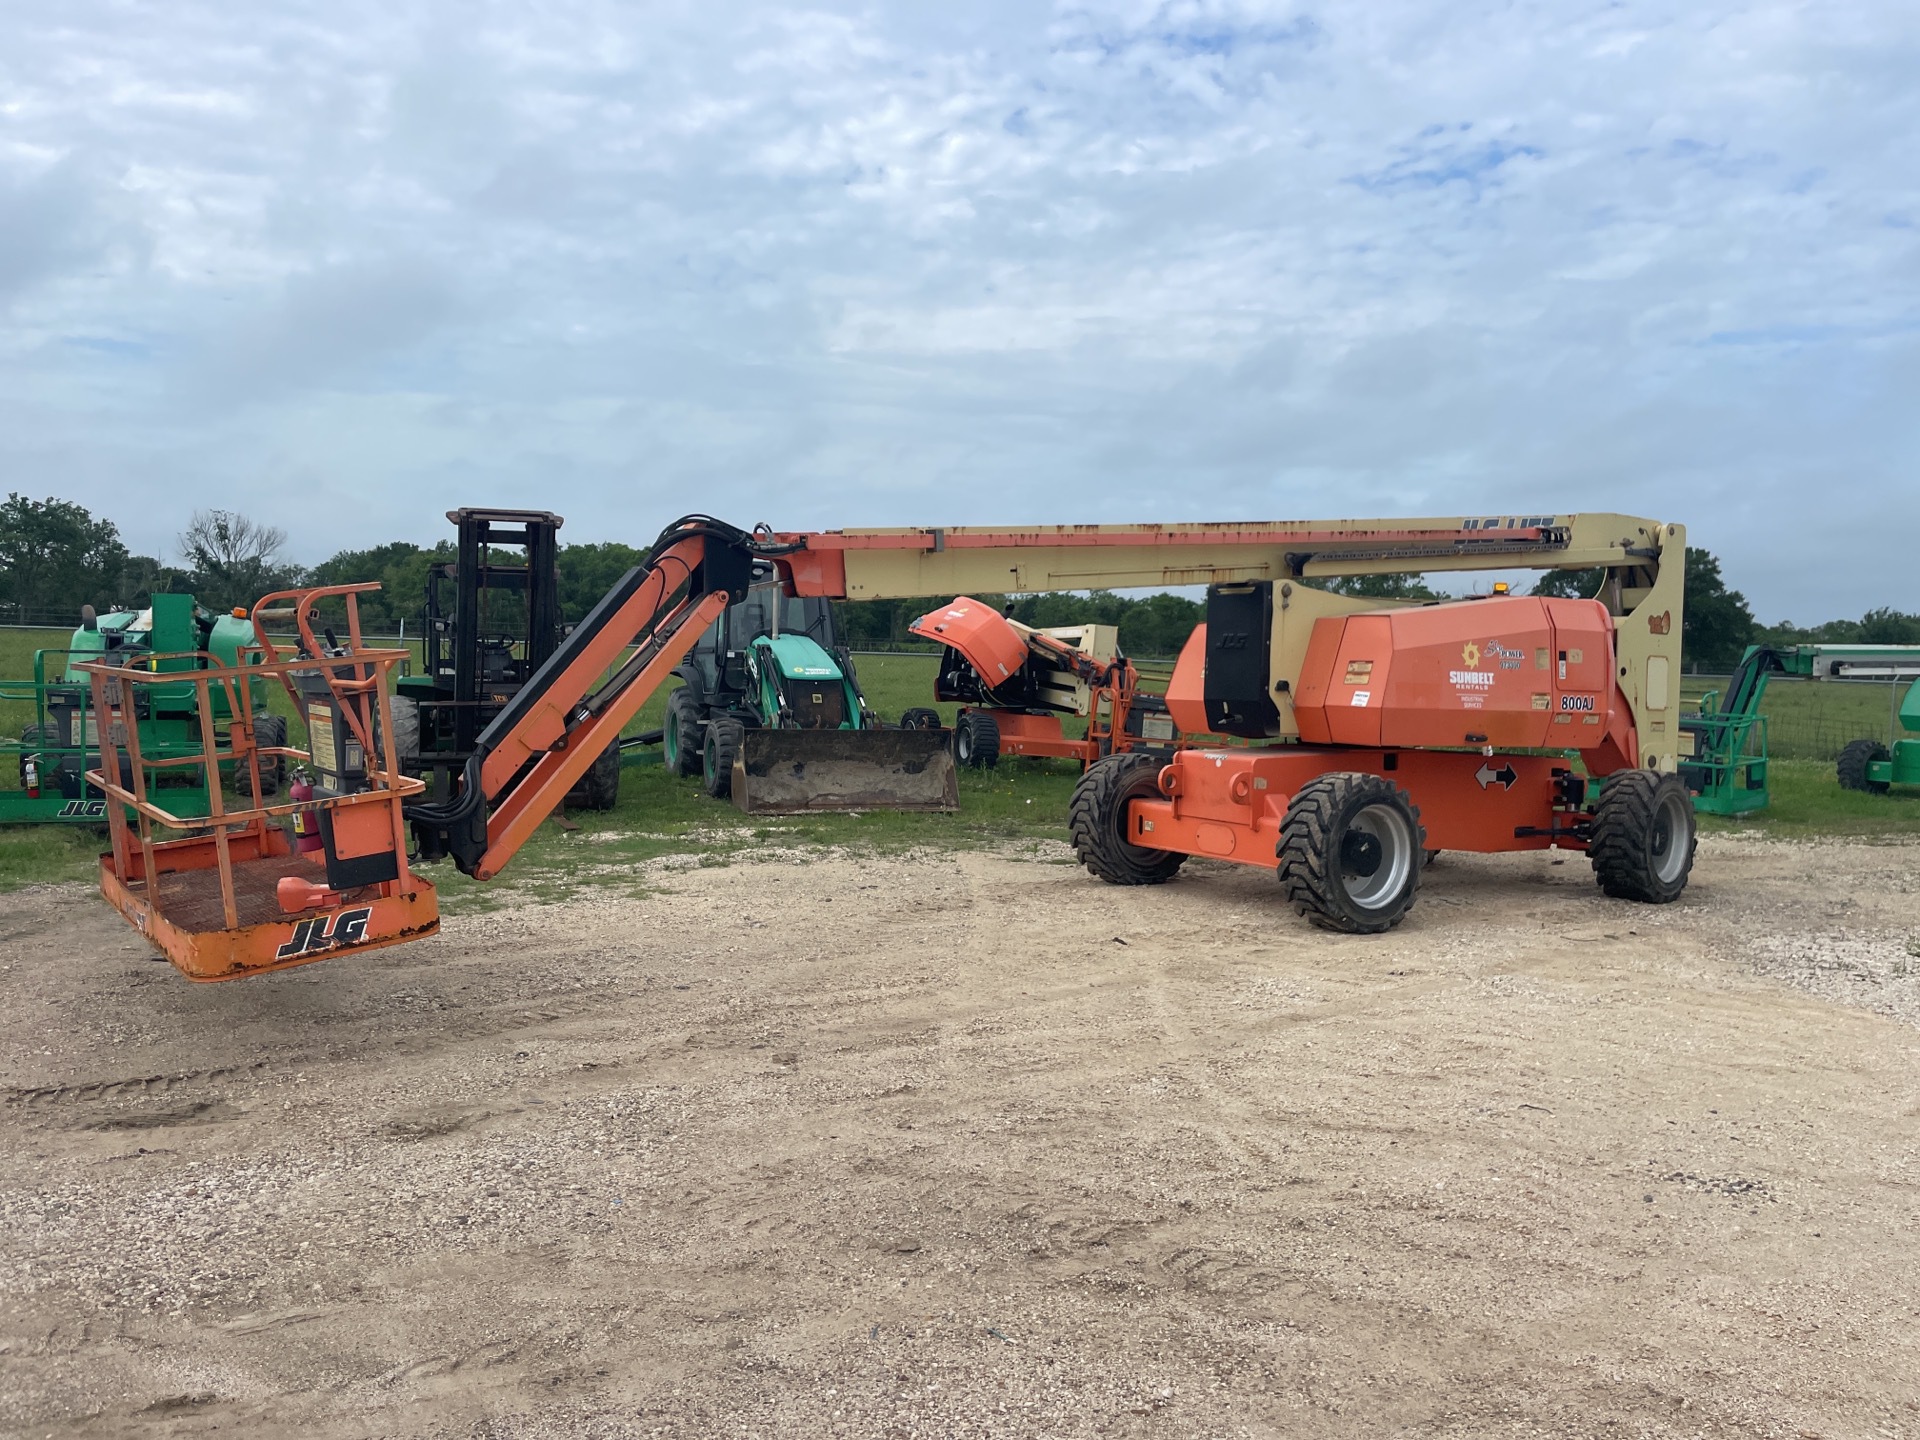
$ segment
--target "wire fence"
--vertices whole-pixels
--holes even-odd
[[[1913,680],[1873,681],[1775,676],[1770,680],[1760,709],[1767,719],[1768,750],[1775,759],[1833,761],[1847,744],[1856,739],[1875,739],[1889,744],[1902,736],[1898,715],[1901,703]],[[1689,710],[1696,709],[1704,691],[1723,695],[1731,676],[1690,675],[1683,684],[1683,701]]]

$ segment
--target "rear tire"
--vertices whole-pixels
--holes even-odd
[[[1685,890],[1697,847],[1697,825],[1691,796],[1677,775],[1663,775],[1644,770],[1619,771],[1605,779],[1595,813],[1588,855],[1600,887],[1608,896],[1648,903],[1670,903]]]
[[[663,728],[663,762],[670,773],[683,778],[701,774],[703,762],[703,739],[698,704],[685,687],[675,691],[669,700]]]
[[[1888,747],[1874,739],[1858,739],[1846,745],[1839,756],[1836,768],[1838,781],[1843,789],[1884,795],[1889,790],[1889,782],[1871,780],[1867,774],[1869,764],[1888,761],[1891,757]]]
[[[936,730],[941,728],[941,717],[938,711],[927,707],[913,707],[903,713],[900,723],[901,730]]]
[[[598,756],[582,780],[580,788],[584,805],[589,809],[603,812],[612,810],[617,806],[621,763],[619,742],[616,737]]]
[[[1156,756],[1132,753],[1101,759],[1085,771],[1075,786],[1070,805],[1070,837],[1077,858],[1091,873],[1109,884],[1134,886],[1166,883],[1188,858],[1184,853],[1157,850],[1134,843],[1129,831],[1129,805],[1133,799],[1159,795],[1158,777],[1164,763]]]
[[[706,728],[703,751],[702,784],[706,792],[715,799],[728,799],[731,793],[732,771],[744,737],[744,726],[732,719],[718,718],[709,722]]]
[[[1321,775],[1296,792],[1289,805],[1277,848],[1278,876],[1292,908],[1318,928],[1356,934],[1380,934],[1400,923],[1414,903],[1424,862],[1425,832],[1408,794],[1386,778],[1350,771]]]
[[[966,711],[959,718],[953,732],[953,751],[956,764],[963,768],[996,768],[1000,753],[1000,735],[997,723],[991,715],[981,711]]]

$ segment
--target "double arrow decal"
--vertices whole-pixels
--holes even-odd
[[[1504,763],[1499,770],[1495,770],[1484,762],[1474,776],[1483,790],[1496,783],[1506,790],[1510,790],[1518,779],[1517,771],[1508,763]]]

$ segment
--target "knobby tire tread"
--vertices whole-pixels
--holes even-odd
[[[1698,840],[1697,824],[1689,828],[1689,856],[1677,889],[1667,894],[1654,872],[1651,839],[1666,778],[1648,770],[1620,771],[1606,780],[1595,808],[1589,859],[1599,884],[1607,896],[1645,903],[1666,903],[1676,898],[1687,882]]]
[[[1392,795],[1404,806],[1412,819],[1415,848],[1424,853],[1425,831],[1407,793],[1386,779],[1358,773],[1337,773],[1318,776],[1297,791],[1289,804],[1277,849],[1279,881],[1292,908],[1317,928],[1356,934],[1380,934],[1398,924],[1413,906],[1423,865],[1416,864],[1411,871],[1405,904],[1376,916],[1358,916],[1348,908],[1338,866],[1339,837],[1333,832],[1341,812],[1358,796],[1374,791],[1376,800]]]
[[[1156,756],[1128,754],[1102,760],[1085,770],[1075,787],[1069,809],[1069,832],[1077,860],[1098,878],[1110,884],[1131,886],[1161,884],[1172,878],[1188,858],[1184,853],[1153,850],[1133,844],[1122,837],[1127,802],[1140,795],[1157,792],[1157,775],[1163,764]]]

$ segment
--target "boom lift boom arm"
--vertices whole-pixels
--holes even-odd
[[[462,872],[483,880],[495,877],[650,697],[729,602],[747,592],[754,557],[784,553],[786,546],[697,514],[674,522],[656,541],[646,562],[625,574],[566,637],[477,738],[457,796],[446,802],[413,801],[405,810],[424,859],[451,855]]]
[[[851,599],[1198,585],[1269,584],[1274,591],[1268,684],[1279,713],[1279,736],[1298,738],[1291,686],[1304,661],[1315,619],[1389,607],[1392,601],[1338,596],[1314,587],[1317,582],[1348,576],[1518,569],[1605,571],[1601,599],[1615,622],[1619,688],[1630,703],[1641,765],[1671,773],[1689,744],[1678,729],[1678,687],[1684,592],[1685,527],[1616,513],[1557,515],[1119,525],[865,529],[779,535],[793,549],[777,562],[794,593]]]

